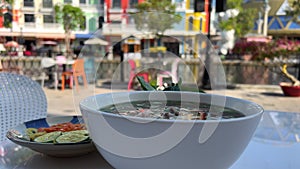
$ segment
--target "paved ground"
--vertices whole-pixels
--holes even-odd
[[[300,97],[287,97],[283,95],[281,90],[279,86],[263,85],[237,85],[234,89],[220,90],[216,91],[210,90],[206,90],[207,93],[225,94],[225,95],[248,100],[255,102],[263,106],[265,110],[272,110],[292,112],[300,112]],[[44,88],[48,102],[48,110],[49,116],[64,115],[76,115],[80,114],[78,107],[79,101],[86,97],[94,94],[112,92],[122,91],[126,91],[126,86],[122,85],[114,87],[115,89],[111,90],[109,85],[104,86],[100,87],[95,87],[95,85],[91,85],[87,88],[80,88],[78,92],[74,91],[71,89],[65,89],[64,91]]]

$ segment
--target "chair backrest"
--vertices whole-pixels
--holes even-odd
[[[178,72],[177,74],[179,64],[181,60],[180,58],[176,58],[172,64],[171,72],[173,77],[174,78],[175,78],[173,82],[176,83],[178,82]]]
[[[129,59],[128,62],[130,66],[131,71],[135,71],[136,67],[135,61],[131,59]]]
[[[0,131],[0,141],[6,140],[5,136],[7,131],[11,128],[21,123],[32,120],[41,118],[45,118],[47,115],[47,100],[44,92],[41,86],[35,81],[23,75],[3,72],[0,75],[0,122],[1,126]]]
[[[73,65],[73,70],[74,74],[80,74],[85,72],[84,67],[84,59],[82,58],[80,59],[76,59]]]

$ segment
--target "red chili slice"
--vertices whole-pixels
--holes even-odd
[[[85,125],[83,124],[73,124],[70,122],[66,122],[68,123],[62,123],[56,124],[46,128],[40,128],[39,127],[38,132],[42,132],[44,131],[48,133],[50,132],[59,131],[65,132],[68,131],[79,130],[86,129]]]

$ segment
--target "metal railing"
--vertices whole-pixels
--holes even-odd
[[[227,84],[255,84],[276,85],[283,81],[288,81],[280,72],[280,66],[286,63],[288,66],[288,71],[292,74],[299,78],[300,64],[295,62],[291,63],[283,62],[252,62],[248,61],[248,62],[237,60],[226,60],[222,62],[222,63],[226,77]],[[40,76],[42,71],[41,62],[42,57],[19,57],[15,56],[9,57],[7,56],[5,57],[1,56],[0,60],[4,71],[13,71],[22,74],[24,74],[37,80]],[[112,60],[94,59],[92,67],[95,67],[96,75],[96,80],[107,79],[111,79],[114,75],[114,79],[120,79],[120,73],[115,71],[119,70],[120,60]],[[193,77],[188,79],[192,79],[197,82],[201,81],[204,66],[200,64],[200,61],[194,60],[188,60],[184,63],[179,64],[178,71],[178,76],[190,76],[192,72]],[[125,66],[123,73],[124,77],[124,81],[128,81],[129,70],[129,66]],[[93,72],[89,72],[93,74]]]

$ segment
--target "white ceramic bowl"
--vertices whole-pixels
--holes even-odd
[[[101,94],[89,97],[81,101],[80,106],[81,111],[91,136],[98,150],[102,155],[114,168],[121,169],[164,169],[168,168],[177,169],[199,168],[208,169],[213,169],[228,168],[237,160],[248,144],[251,139],[263,113],[263,108],[255,103],[248,101],[235,98],[218,95],[204,94],[192,92],[161,92],[135,91],[133,92],[124,92]],[[99,109],[112,104],[123,102],[131,101],[150,100],[176,100],[191,101],[195,103],[212,103],[216,105],[228,107],[239,111],[245,114],[245,117],[219,120],[178,120],[156,119],[133,117],[123,116],[99,111]]]

